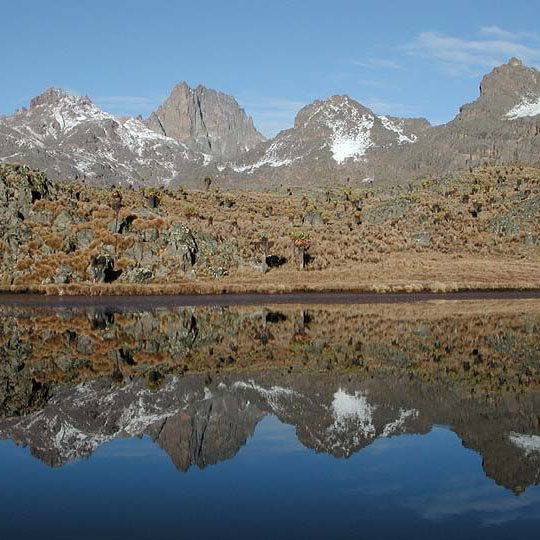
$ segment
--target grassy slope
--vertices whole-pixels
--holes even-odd
[[[228,276],[212,279],[201,274],[195,279],[180,278],[144,285],[92,283],[84,271],[90,257],[102,252],[105,245],[115,245],[120,268],[131,263],[121,251],[133,241],[129,234],[113,234],[110,230],[116,219],[110,192],[81,186],[64,187],[57,201],[36,201],[36,208],[48,211],[53,221],[69,202],[85,223],[71,226],[70,234],[84,226],[95,230],[95,240],[88,250],[69,253],[62,252],[62,235],[54,232],[48,223],[31,223],[32,241],[22,246],[17,262],[18,278],[11,284],[9,270],[0,275],[0,287],[4,290],[75,294],[127,294],[245,292],[282,292],[298,290],[435,291],[492,288],[540,288],[540,170],[518,166],[479,169],[450,178],[420,182],[386,190],[339,188],[329,192],[287,193],[195,191],[163,191],[157,215],[134,220],[134,232],[166,228],[173,222],[182,222],[195,231],[211,233],[219,242],[231,241],[244,263],[228,268]],[[293,257],[292,230],[309,236],[311,262],[303,272],[298,269]],[[258,244],[264,235],[274,243],[268,254],[286,258],[286,264],[263,274],[258,267],[262,254]],[[69,284],[44,283],[60,264],[73,264],[80,272],[77,282]],[[143,194],[125,190],[120,219],[133,213],[144,204]],[[314,211],[325,223],[314,226],[305,225],[302,218]],[[70,194],[78,190],[83,195],[75,202]],[[44,242],[50,247],[46,255],[41,248]]]

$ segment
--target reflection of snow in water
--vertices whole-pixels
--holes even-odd
[[[350,394],[340,388],[334,395],[330,408],[334,420],[327,430],[328,445],[334,449],[342,449],[346,454],[376,438],[378,433],[380,437],[386,437],[403,432],[405,428],[405,423],[408,418],[414,418],[418,416],[418,411],[413,409],[409,410],[400,409],[398,417],[394,420],[382,426],[380,430],[376,428],[373,416],[377,406],[369,403],[366,394],[359,392]]]
[[[529,435],[512,432],[509,437],[510,441],[519,448],[525,451],[526,455],[536,452],[540,452],[540,436],[536,435]]]
[[[282,400],[290,400],[295,397],[303,397],[299,393],[291,389],[278,386],[275,385],[269,388],[263,387],[257,384],[252,379],[248,382],[240,381],[235,382],[232,386],[233,389],[254,390],[264,399],[274,412],[278,412],[281,411],[283,407]]]
[[[375,436],[375,428],[373,422],[373,412],[375,408],[369,404],[366,397],[358,392],[353,395],[347,393],[340,388],[335,394],[331,405],[335,421],[333,427],[336,431],[344,428],[346,424],[353,423],[357,425],[360,432],[366,438]]]
[[[419,413],[416,409],[411,409],[407,410],[403,409],[400,409],[398,418],[392,422],[388,423],[384,428],[382,433],[382,437],[388,437],[395,434],[399,433],[403,431],[405,426],[404,425],[407,418],[414,417],[418,417]]]

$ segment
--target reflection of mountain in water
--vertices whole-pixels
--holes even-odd
[[[482,453],[484,471],[498,482],[518,492],[540,480],[540,450],[536,411],[540,410],[540,396],[512,396],[492,406],[480,400],[460,398],[450,391],[438,390],[436,394],[429,387],[417,382],[340,375],[316,374],[281,375],[274,372],[261,372],[243,376],[230,375],[209,384],[203,376],[168,377],[158,390],[150,390],[142,380],[134,380],[123,386],[103,380],[56,389],[43,409],[21,418],[9,418],[0,422],[0,436],[29,447],[34,455],[49,465],[58,466],[81,457],[89,457],[102,443],[116,438],[148,435],[167,452],[176,466],[184,471],[195,465],[202,467],[232,458],[245,443],[265,414],[274,413],[281,421],[294,425],[299,439],[306,447],[338,457],[348,457],[379,438],[405,433],[427,433],[434,424],[448,424],[462,439],[464,445]]]
[[[292,307],[274,311],[258,308],[183,308],[136,313],[71,310],[1,309],[0,337],[0,437],[28,446],[34,455],[52,467],[91,455],[100,445],[115,438],[148,435],[165,450],[179,469],[185,471],[194,465],[202,467],[232,458],[251,436],[261,418],[270,413],[295,427],[298,438],[307,448],[346,458],[378,439],[404,433],[427,433],[435,423],[449,425],[461,438],[464,445],[481,453],[486,474],[516,492],[540,481],[540,365],[536,335],[540,326],[540,306],[533,302],[502,306],[500,311],[470,303],[466,305],[378,306],[312,307],[307,311]]]

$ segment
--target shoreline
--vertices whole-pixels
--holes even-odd
[[[39,307],[72,307],[87,306],[120,308],[127,307],[220,306],[253,306],[299,304],[314,305],[351,305],[374,304],[408,304],[435,301],[467,301],[540,300],[540,288],[526,290],[508,289],[465,290],[449,292],[392,292],[388,293],[329,291],[324,292],[250,293],[202,294],[168,295],[103,295],[98,296],[82,295],[51,295],[31,293],[12,293],[0,292],[0,306]]]

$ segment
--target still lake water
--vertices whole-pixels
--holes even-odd
[[[12,539],[331,538],[536,538],[540,522],[540,304],[538,300],[432,302],[409,305],[163,307],[151,309],[89,306],[42,308],[0,305],[0,538]]]

